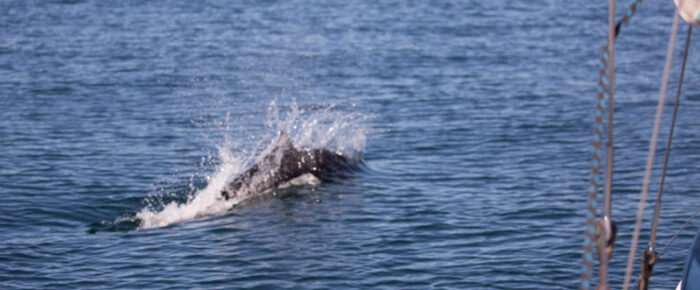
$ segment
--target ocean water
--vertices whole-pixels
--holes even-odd
[[[579,281],[599,50],[607,32],[607,1],[238,1],[87,1],[0,1],[0,288],[340,288],[573,289]],[[674,8],[670,1],[645,1],[617,40],[616,152],[613,218],[620,226],[609,274],[614,288],[621,287],[639,195],[653,117],[640,118],[655,107]],[[345,180],[293,187],[239,200],[220,201],[217,194],[225,184],[265,154],[280,131],[288,132],[298,147],[327,148],[364,159],[364,167]],[[700,95],[697,45],[692,44],[661,214],[658,247],[664,246],[698,207],[700,160]],[[673,288],[681,277],[684,260],[698,224],[696,220],[663,252],[650,282],[653,288]],[[648,203],[640,246],[647,245],[653,203]],[[669,91],[676,92],[681,51],[679,44]],[[661,160],[657,160],[650,193],[655,193]],[[666,138],[671,109],[668,105],[661,139]],[[683,44],[686,27],[681,25],[678,43]],[[632,3],[619,2],[619,16]]]

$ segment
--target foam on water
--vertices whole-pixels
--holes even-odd
[[[281,107],[274,100],[269,106],[266,132],[261,140],[269,140],[250,145],[246,148],[245,144],[236,147],[230,137],[216,146],[220,162],[211,175],[207,177],[208,182],[205,187],[194,192],[185,203],[174,201],[165,204],[149,199],[149,205],[140,210],[135,216],[140,222],[139,229],[156,228],[209,216],[224,214],[235,205],[244,200],[250,196],[237,196],[228,200],[221,198],[221,192],[227,184],[253,164],[261,159],[274,148],[279,131],[287,131],[296,147],[325,148],[339,152],[351,158],[360,158],[366,139],[366,128],[364,124],[368,117],[363,114],[345,112],[332,105],[320,108],[315,106],[303,110],[296,103]],[[292,185],[310,184],[317,185],[319,180],[310,178],[303,178],[293,180]]]

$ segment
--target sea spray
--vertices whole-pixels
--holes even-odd
[[[295,103],[280,106],[277,101],[272,101],[268,108],[265,137],[249,146],[235,146],[230,137],[217,146],[217,154],[220,161],[213,173],[207,176],[207,183],[205,187],[194,191],[185,202],[172,201],[154,205],[154,199],[149,200],[150,205],[143,208],[134,217],[140,221],[139,229],[161,227],[205,217],[223,214],[250,196],[241,196],[226,200],[221,197],[221,192],[227,184],[253,164],[261,159],[274,148],[276,137],[281,131],[286,131],[297,146],[308,148],[324,148],[338,152],[351,158],[360,158],[366,141],[367,130],[365,126],[368,116],[360,113],[347,112],[334,105],[325,106],[315,105],[303,108]]]
[[[175,223],[191,220],[205,216],[224,212],[241,200],[232,199],[227,201],[220,199],[220,193],[229,180],[230,176],[235,174],[240,171],[242,167],[242,163],[239,158],[231,155],[229,150],[219,147],[219,154],[223,162],[212,175],[207,177],[208,183],[204,188],[197,191],[184,203],[180,203],[173,201],[167,204],[160,210],[154,210],[150,207],[146,207],[136,214],[136,218],[141,221],[140,229],[166,226]]]

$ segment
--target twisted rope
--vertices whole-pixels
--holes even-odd
[[[594,117],[595,123],[593,134],[593,138],[590,169],[591,173],[589,180],[588,197],[586,217],[586,224],[583,249],[583,260],[582,273],[580,277],[580,289],[590,289],[592,285],[593,254],[595,237],[595,224],[596,212],[598,207],[597,200],[597,194],[600,188],[601,181],[600,172],[602,157],[602,152],[601,148],[603,133],[603,116],[605,112],[605,92],[608,88],[608,78],[607,74],[609,57],[608,44],[607,40],[601,49],[598,84],[596,95],[596,109]],[[637,12],[637,6],[643,2],[643,0],[638,0],[631,4],[626,13],[621,20],[615,27],[615,37],[617,37],[623,28],[627,26],[630,19]]]
[[[605,94],[607,83],[607,65],[608,57],[607,44],[602,47],[597,93],[596,94],[597,98],[595,116],[594,115],[595,122],[592,154],[590,167],[591,173],[589,180],[588,198],[586,220],[586,228],[584,240],[584,246],[583,263],[580,289],[590,289],[592,277],[593,259],[593,252],[595,237],[595,225],[596,209],[598,208],[597,199],[597,193],[599,190],[601,181],[600,172],[602,156],[601,146],[603,133],[603,117],[605,110]]]

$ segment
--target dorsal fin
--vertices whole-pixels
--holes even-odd
[[[276,147],[279,148],[285,148],[289,147],[294,148],[293,144],[289,138],[288,134],[284,131],[282,131],[281,130],[280,135],[277,141]]]

